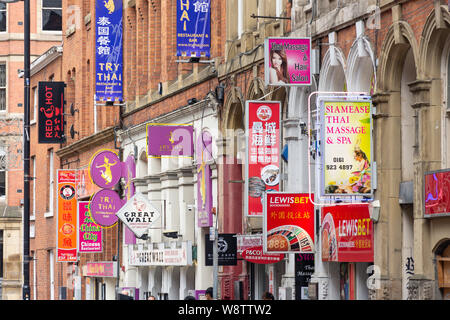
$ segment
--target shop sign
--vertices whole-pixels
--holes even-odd
[[[129,264],[132,266],[185,266],[192,265],[192,244],[189,240],[181,243],[181,248],[173,248],[155,249],[151,248],[147,249],[136,249],[130,248],[129,255]]]
[[[160,213],[150,202],[142,193],[138,192],[132,197],[126,203],[123,207],[118,210],[116,214],[119,219],[140,239],[144,234],[148,234],[148,229],[152,226],[155,221],[159,219]]]
[[[102,231],[101,227],[94,223],[90,216],[89,209],[89,201],[78,201],[78,220],[79,224],[78,241],[78,248],[80,253],[97,253],[102,252]]]
[[[198,227],[211,227],[213,222],[212,213],[213,204],[212,185],[212,171],[210,165],[206,163],[212,159],[212,137],[208,130],[203,130],[197,140],[196,150],[197,162],[197,203]]]
[[[210,56],[210,0],[198,0],[196,1],[176,0],[177,4],[177,56],[197,57]]]
[[[95,15],[96,13],[95,24],[96,78],[96,83],[95,94],[97,100],[113,100],[123,101],[123,81],[122,77],[123,69],[123,30],[122,21],[123,17],[122,12],[122,0],[96,0]]]
[[[148,157],[193,157],[193,125],[179,124],[174,125],[168,124],[149,123],[147,126],[147,153]]]
[[[448,193],[450,189],[450,169],[444,169],[446,170],[441,170],[429,172],[425,172],[424,185],[424,217],[430,218],[434,217],[445,216],[450,216],[450,197],[448,197]]]
[[[263,197],[266,192],[274,192],[279,191],[280,175],[280,134],[281,106],[280,102],[258,101],[247,101],[245,114],[246,116],[246,130],[248,134],[246,138],[245,184],[245,212],[247,216],[257,216],[262,217],[263,213]]]
[[[351,262],[372,262],[374,258],[373,237],[373,223],[370,217],[369,208],[368,204],[354,204],[350,205],[341,205],[322,207],[322,221],[321,225],[322,235],[322,261],[328,261]]]
[[[265,84],[275,86],[290,86],[311,85],[311,38],[282,38],[284,37],[274,38],[270,37],[265,39]]]
[[[39,123],[38,138],[38,143],[61,143],[65,141],[64,136],[64,94],[65,82],[39,82],[38,87],[38,119]]]
[[[263,235],[261,234],[250,234],[246,235],[237,235],[237,253],[240,254],[245,250],[252,247],[261,246],[263,245]]]
[[[83,273],[85,277],[117,277],[117,262],[88,262],[85,269]]]
[[[90,177],[95,184],[101,188],[112,189],[119,181],[122,175],[122,164],[119,158],[115,152],[111,150],[106,149],[102,149],[94,154],[90,161],[89,170]]]
[[[217,248],[218,255],[218,266],[226,266],[237,265],[237,241],[236,234],[218,234],[218,250]],[[210,240],[209,234],[205,234],[205,266],[213,266],[213,251],[214,241]]]
[[[243,251],[242,256],[243,259],[249,262],[251,262],[257,264],[270,264],[279,262],[284,258],[284,254],[264,254],[263,251],[263,247],[262,245],[260,246],[252,247],[247,249]]]
[[[264,253],[313,253],[315,249],[315,217],[314,204],[311,202],[314,201],[314,195],[297,193],[277,192],[266,193],[263,223],[263,229]]]
[[[309,300],[309,290],[308,285],[310,281],[311,277],[315,270],[314,263],[314,254],[295,254],[295,290],[296,300]]]
[[[58,195],[57,232],[57,262],[75,262],[77,259],[77,203],[75,187],[76,175],[75,170],[57,170],[57,182],[58,187],[57,191]]]
[[[322,194],[327,196],[332,195],[346,196],[363,195],[373,195],[372,182],[372,120],[371,101],[324,101],[323,110],[323,132],[322,136],[323,154],[323,163]]]
[[[116,212],[123,206],[123,202],[115,191],[107,189],[103,189],[99,191],[92,197],[90,211],[92,220],[98,225],[104,227],[112,227],[117,223],[118,219]]]
[[[125,181],[125,195],[127,201],[135,194],[136,189],[133,180],[136,176],[136,166],[134,156],[129,155],[125,161],[122,165],[122,176]],[[136,244],[136,238],[133,232],[127,227],[125,227],[125,244]]]

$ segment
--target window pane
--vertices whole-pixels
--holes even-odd
[[[4,3],[0,3],[0,10],[6,10],[6,4]]]
[[[0,196],[4,196],[5,194],[5,171],[0,171]]]
[[[4,64],[0,64],[0,87],[6,87],[6,65]]]
[[[6,12],[4,11],[0,11],[0,32],[2,31],[6,31]]]
[[[42,28],[43,30],[52,31],[61,31],[62,29],[62,10],[54,9],[46,9],[42,11],[42,18],[43,24],[42,22],[43,27]]]
[[[43,6],[44,8],[48,7],[55,8],[61,8],[62,6],[62,0],[43,0]]]
[[[0,88],[0,110],[6,110],[6,90]]]

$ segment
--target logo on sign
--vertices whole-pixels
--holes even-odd
[[[267,121],[271,118],[272,114],[272,112],[271,108],[265,105],[261,105],[257,110],[256,114],[259,119],[263,121]]]
[[[75,190],[73,186],[69,185],[65,185],[60,189],[60,193],[61,197],[65,200],[71,200],[75,195]]]

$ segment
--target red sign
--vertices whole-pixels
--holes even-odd
[[[368,204],[356,204],[352,205],[342,205],[323,207],[322,212],[322,261],[353,262],[371,262],[374,260],[373,237],[373,223],[370,217],[369,208]]]
[[[288,193],[280,192],[270,192],[266,194],[264,224],[264,244],[265,252],[304,253],[314,253],[314,248],[315,221],[314,214],[314,205],[309,198],[309,194]],[[314,200],[313,194],[311,199]]]
[[[255,246],[257,247],[252,247],[247,249],[242,252],[242,258],[247,261],[250,262],[258,264],[267,264],[276,263],[280,261],[284,258],[284,254],[264,254],[263,251],[263,247],[261,246]]]
[[[58,170],[57,174],[58,184],[57,194],[58,198],[57,230],[57,262],[75,262],[77,258],[77,203],[75,186],[76,176],[75,170]]]
[[[254,101],[247,101],[246,106],[246,127],[248,134],[246,140],[246,171],[245,188],[247,205],[246,206],[246,214],[249,216],[263,216],[263,204],[262,200],[265,192],[275,191],[279,191],[280,173],[280,122],[281,106],[280,102]]]
[[[446,216],[450,215],[450,194],[448,190],[450,190],[450,169],[445,170],[427,173],[425,174],[424,191],[425,208],[424,213],[424,217],[429,217]]]

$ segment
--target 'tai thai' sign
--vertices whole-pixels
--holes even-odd
[[[147,155],[150,157],[193,157],[193,125],[167,124],[149,123],[147,126]]]

